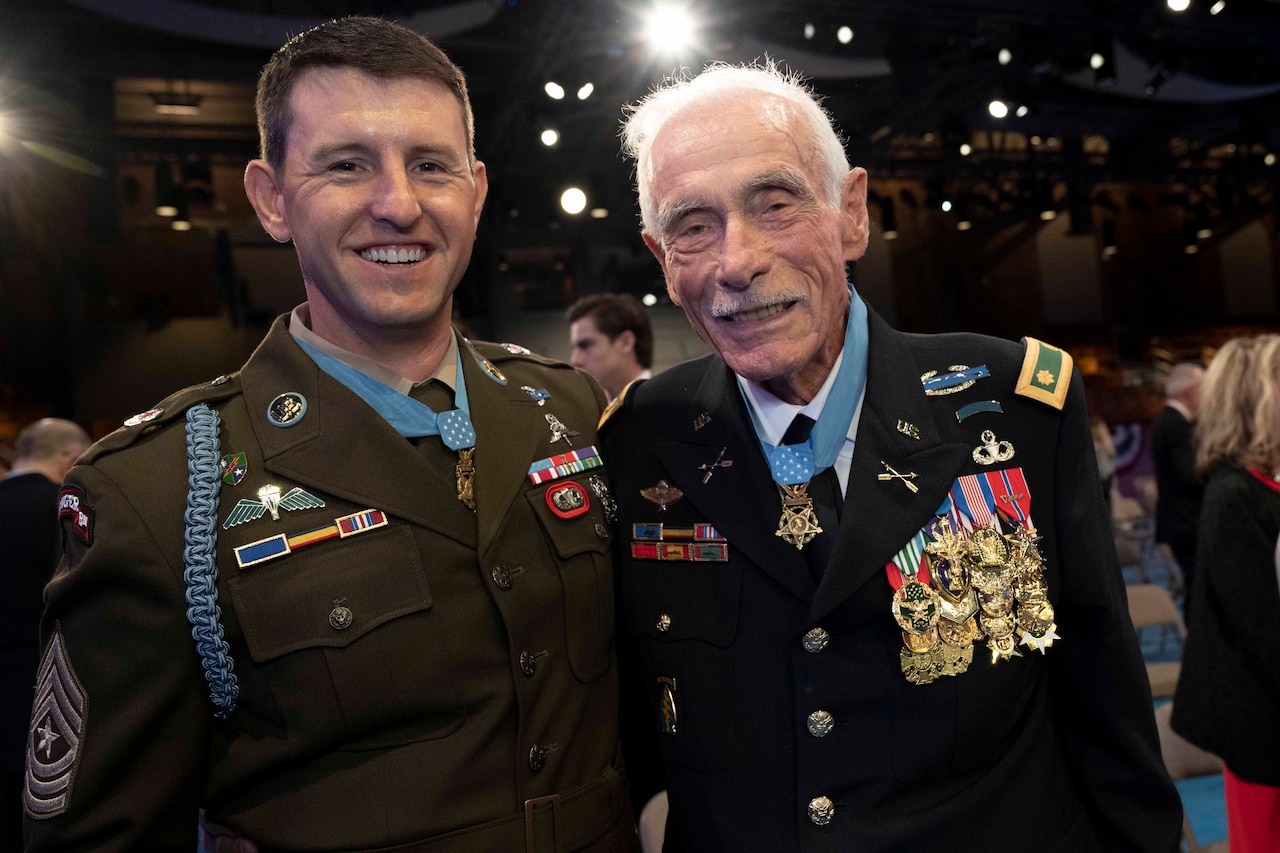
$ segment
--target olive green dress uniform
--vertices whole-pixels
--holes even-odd
[[[1180,827],[1179,798],[1161,762],[1145,672],[1130,620],[1088,432],[1082,381],[1063,370],[1036,368],[1037,348],[970,334],[910,336],[869,314],[868,372],[843,510],[824,571],[815,580],[808,560],[813,541],[801,552],[775,534],[782,506],[733,372],[715,355],[681,365],[631,389],[602,427],[619,509],[618,572],[623,689],[644,694],[624,704],[624,733],[635,794],[665,786],[670,800],[665,851],[728,850],[988,853],[992,852],[1176,851]],[[1022,644],[1018,656],[996,662],[980,639],[967,670],[912,684],[903,668],[904,637],[886,567],[933,520],[959,477],[1017,469],[1026,477],[1011,499],[1030,506],[1059,637],[1045,650]],[[929,394],[924,377],[961,369],[974,378]]]
[[[90,450],[67,479],[66,557],[49,589],[41,639],[47,647],[28,748],[27,817],[30,850],[191,850],[195,844],[198,811],[254,840],[262,850],[632,850],[635,836],[618,757],[610,538],[604,502],[586,486],[588,476],[607,484],[606,466],[535,485],[527,474],[535,461],[593,444],[603,394],[584,373],[513,347],[459,344],[476,440],[473,514],[456,497],[455,456],[435,436],[409,441],[298,348],[281,317],[241,372],[179,393],[158,405],[154,419],[117,431]],[[187,615],[183,516],[188,494],[185,410],[203,401],[221,415],[220,454],[245,453],[248,469],[239,485],[220,482],[216,553],[218,605],[239,692],[237,709],[225,720],[217,718]],[[380,511],[387,524],[306,545],[269,561],[241,568],[232,549],[281,533],[292,536],[367,510]],[[301,490],[319,503],[223,528],[235,505],[267,484]],[[586,511],[566,518],[547,495],[573,481],[589,499]],[[267,408],[282,392],[305,398],[306,410],[282,427],[269,421]],[[548,413],[577,434],[552,444]]]

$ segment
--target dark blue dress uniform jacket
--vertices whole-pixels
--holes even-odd
[[[689,362],[635,387],[602,428],[623,524],[617,546],[621,632],[635,660],[624,659],[624,685],[643,694],[623,711],[643,704],[642,720],[624,725],[624,738],[652,745],[628,755],[633,778],[668,788],[667,851],[1054,851],[1176,851],[1180,827],[1179,800],[1160,759],[1148,684],[1130,620],[1088,431],[1082,383],[1074,377],[1063,410],[1013,394],[1025,350],[1017,344],[968,334],[921,336],[898,333],[871,314],[869,373],[837,546],[818,586],[802,554],[775,535],[781,506],[732,372],[715,356]],[[958,475],[990,470],[972,457],[984,429],[1015,446],[1013,459],[995,466],[1024,468],[1060,638],[1045,655],[1023,648],[1022,656],[994,664],[982,642],[967,673],[921,685],[908,684],[900,669],[901,632],[891,615],[885,564],[931,519]],[[729,541],[727,563],[632,560],[626,526],[634,523],[711,524]],[[957,365],[987,365],[991,376],[954,395],[925,396],[920,376]],[[673,681],[678,730],[667,734],[659,718],[662,679]],[[664,479],[684,496],[664,511],[639,494]],[[834,716],[834,729],[822,738],[808,733],[807,716],[820,709]],[[834,817],[824,826],[811,820],[808,804],[821,796],[834,802]],[[961,404],[997,399],[1004,411],[956,418]],[[916,494],[896,480],[879,481],[885,463],[915,476]],[[825,631],[825,646],[806,651],[804,636],[815,627]],[[704,472],[722,450],[734,466]],[[648,755],[661,756],[657,774],[641,764]],[[918,427],[918,439],[898,430],[898,421]]]
[[[110,435],[89,452],[68,478],[93,516],[91,545],[67,527],[68,555],[47,592],[44,640],[60,636],[75,679],[63,675],[61,691],[82,694],[83,727],[40,749],[45,713],[33,721],[32,742],[42,761],[77,735],[78,753],[64,806],[27,817],[32,850],[194,850],[198,809],[270,850],[524,850],[529,828],[537,850],[631,850],[636,841],[617,757],[617,693],[609,532],[599,500],[577,517],[561,518],[546,501],[548,489],[595,474],[607,481],[607,467],[536,486],[526,477],[531,462],[572,449],[563,440],[551,445],[548,412],[576,431],[572,447],[592,446],[603,395],[588,375],[559,364],[479,343],[476,349],[507,375],[501,386],[463,349],[463,368],[477,437],[474,514],[456,499],[455,456],[433,437],[410,442],[302,352],[280,319],[242,371],[226,381],[190,389],[161,404],[159,418]],[[215,720],[184,600],[183,511],[188,494],[183,411],[201,399],[221,413],[221,453],[246,452],[249,473],[238,487],[219,483],[218,600],[240,690],[238,710],[228,721]],[[297,534],[369,508],[385,512],[387,526],[298,548],[285,557],[241,569],[231,549],[278,533]],[[266,483],[302,488],[326,504],[222,529],[231,507]],[[268,404],[282,392],[298,392],[308,400],[305,415],[284,429],[267,421]],[[551,394],[541,407],[522,385]],[[340,605],[351,613],[347,623],[329,618]]]

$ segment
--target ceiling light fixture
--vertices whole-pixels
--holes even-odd
[[[577,98],[580,100],[585,100],[589,98],[594,91],[594,87],[593,83],[589,82],[580,87],[577,92]]]
[[[852,28],[848,26],[840,26],[837,31],[837,39],[842,44],[848,44],[854,39],[854,32]]]
[[[1210,15],[1216,16],[1224,10],[1226,5],[1225,0],[1218,0],[1210,9]]]
[[[647,16],[644,25],[644,36],[654,50],[661,53],[672,54],[678,53],[689,47],[693,42],[696,28],[694,19],[686,9],[674,5],[654,6]]]
[[[560,204],[562,209],[567,213],[571,215],[576,215],[581,213],[586,207],[587,203],[587,199],[584,191],[576,187],[568,187],[562,194],[560,198]]]
[[[988,111],[991,116],[998,119],[1003,119],[1009,114],[1009,108],[1007,104],[999,99],[995,99],[990,102],[988,106]]]
[[[564,88],[558,83],[554,81],[548,81],[544,86],[545,93],[551,98],[555,100],[560,100],[564,98],[565,94]]]
[[[1190,7],[1190,0],[1167,0],[1167,5],[1169,9],[1175,12],[1184,12]]]

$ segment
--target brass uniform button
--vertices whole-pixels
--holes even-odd
[[[834,803],[827,797],[821,796],[811,800],[808,806],[808,814],[811,821],[816,825],[823,826],[829,824],[833,818],[834,814]]]
[[[820,627],[816,627],[809,630],[804,636],[802,642],[804,649],[810,653],[818,653],[824,650],[828,644],[830,638],[828,633]]]
[[[529,751],[528,761],[530,769],[535,773],[540,772],[545,765],[546,751],[542,745],[536,744]]]
[[[603,523],[597,522],[594,527],[596,535],[602,540],[607,540],[610,535],[608,528]]]
[[[656,624],[656,627],[659,632],[666,632],[671,627],[672,621],[668,614],[663,613],[659,617]]]
[[[519,662],[520,668],[523,674],[527,677],[532,677],[536,674],[537,668],[537,661],[535,656],[526,649],[520,653]]]
[[[511,573],[500,565],[494,567],[491,573],[492,578],[496,586],[502,590],[510,590],[513,583]]]
[[[340,631],[344,630],[351,626],[354,618],[351,610],[343,605],[339,602],[335,602],[335,606],[331,611],[328,617],[328,622],[333,629]]]
[[[811,735],[820,738],[824,737],[831,732],[834,727],[834,718],[830,713],[824,710],[819,710],[808,715],[807,722],[807,726]]]

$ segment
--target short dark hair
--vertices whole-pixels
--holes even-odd
[[[463,72],[428,38],[399,24],[370,16],[354,16],[326,22],[294,37],[275,52],[260,74],[255,103],[260,137],[261,156],[275,170],[284,164],[288,131],[291,124],[290,99],[294,85],[303,72],[311,68],[351,68],[379,78],[412,78],[437,79],[446,85],[459,101],[468,142],[468,158],[474,160],[474,120]]]
[[[635,336],[635,353],[637,361],[643,369],[652,367],[654,342],[650,319],[643,305],[635,297],[628,294],[598,293],[583,297],[570,306],[566,315],[568,322],[572,323],[585,317],[590,317],[598,330],[612,341],[625,331],[632,331]]]

